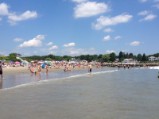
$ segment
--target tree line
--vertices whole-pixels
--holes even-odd
[[[19,61],[15,58],[18,56],[23,58],[22,59],[29,61],[36,60],[46,60],[50,61],[53,60],[60,61],[64,60],[68,61],[72,59],[73,58],[77,60],[86,60],[90,62],[90,61],[107,62],[113,62],[117,60],[117,58],[119,62],[123,61],[124,59],[131,58],[138,61],[142,62],[146,62],[148,61],[148,57],[150,56],[152,56],[159,57],[159,53],[154,54],[152,55],[148,55],[148,56],[144,53],[145,54],[139,54],[135,55],[132,53],[127,53],[120,51],[118,55],[117,55],[114,53],[107,54],[91,55],[88,54],[88,55],[71,56],[66,55],[62,56],[58,56],[51,54],[42,56],[38,56],[38,55],[22,57],[21,54],[15,53],[11,53],[7,56],[0,56],[0,60],[13,61]]]

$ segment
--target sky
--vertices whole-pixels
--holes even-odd
[[[121,51],[134,54],[145,53],[148,55],[152,54],[159,53],[159,0],[46,0],[0,0],[0,55],[7,55],[11,53],[18,53],[23,56],[42,55],[46,55],[50,54],[63,56],[64,55],[69,55],[74,56],[88,54],[108,54],[113,52],[117,54]]]

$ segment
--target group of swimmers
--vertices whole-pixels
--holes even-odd
[[[71,71],[71,68],[75,68],[75,65],[72,66],[71,64],[65,64],[64,68],[64,72],[69,71]],[[88,72],[90,72],[91,74],[92,70],[92,64],[90,62],[87,66],[88,68]]]

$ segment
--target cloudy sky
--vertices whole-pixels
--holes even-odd
[[[118,54],[121,51],[132,53],[136,54],[141,53],[151,54],[159,52],[159,0],[46,0],[48,1],[40,0],[0,0],[0,54],[5,55],[14,52],[22,54],[23,56],[38,55],[46,55],[50,54],[59,55],[67,55],[96,54],[102,54],[114,52]]]

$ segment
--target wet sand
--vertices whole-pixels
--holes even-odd
[[[35,84],[33,85],[5,90],[0,91],[0,118],[3,119],[66,119],[158,119],[159,115],[158,111],[159,109],[159,79],[154,75],[158,72],[154,71],[144,70],[135,70],[122,70],[118,72],[109,73],[97,75],[89,75],[81,77],[72,78]]]

